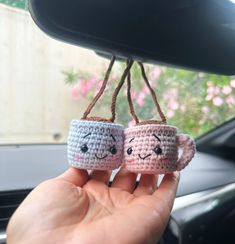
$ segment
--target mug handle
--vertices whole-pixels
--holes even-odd
[[[179,134],[181,135],[177,135],[176,139],[177,141],[177,145],[178,147],[183,149],[183,151],[181,157],[178,159],[177,164],[177,171],[179,171],[183,169],[187,166],[194,156],[195,152],[196,152],[196,148],[194,140],[188,135],[184,134]]]

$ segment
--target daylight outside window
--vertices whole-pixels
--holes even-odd
[[[23,0],[0,0],[0,27],[1,31],[0,40],[0,51],[1,55],[0,64],[0,112],[1,116],[0,123],[0,144],[7,144],[66,143],[69,125],[72,119],[81,117],[85,108],[99,88],[108,65],[109,61],[96,55],[94,52],[54,40],[41,32],[32,20],[27,10],[27,2]],[[166,115],[169,124],[176,125],[182,132],[190,134],[196,138],[233,117],[235,113],[235,77],[223,76],[154,65],[146,65],[146,70],[150,81],[157,94],[162,108]],[[151,119],[157,115],[147,88],[142,80],[139,68],[135,64],[132,73],[134,88],[132,92],[132,96],[136,110],[141,119]],[[126,64],[119,62],[115,65],[106,93],[98,104],[95,114],[101,114],[104,118],[108,116],[111,93],[118,81]],[[127,108],[127,98],[124,88],[119,96],[117,110],[118,122],[130,126],[133,122]]]

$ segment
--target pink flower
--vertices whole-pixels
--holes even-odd
[[[86,96],[89,91],[95,86],[97,86],[98,82],[96,79],[92,78],[88,80],[85,80],[83,79],[79,81],[80,89],[81,94],[84,96]]]
[[[91,78],[90,80],[87,81],[91,84],[90,85],[94,86],[92,85],[97,85],[99,81],[95,78]]]
[[[89,87],[87,85],[87,81],[83,79],[79,81],[79,86],[80,84],[79,88],[81,89],[79,89],[82,95],[86,95],[87,91],[88,93],[88,89]]]
[[[213,99],[213,95],[209,94],[211,95],[207,95],[206,100],[207,101],[211,101]]]
[[[221,91],[219,87],[215,87],[215,92],[213,93],[217,95],[220,94]]]
[[[205,107],[202,107],[202,112],[206,115],[208,115],[209,111],[209,108],[207,106],[203,106]]]
[[[167,100],[172,99],[177,98],[178,94],[178,93],[177,89],[172,88],[168,90],[163,94],[163,98],[165,101],[169,101]]]
[[[235,88],[235,80],[231,80],[230,83],[231,87]]]
[[[216,97],[213,99],[213,103],[214,105],[219,107],[220,106],[223,104],[223,100],[219,97]]]
[[[230,95],[230,97],[229,95],[226,99],[226,103],[230,106],[228,107],[231,107],[235,105],[235,98],[234,97]]]
[[[149,94],[150,92],[148,87],[146,86],[148,85],[145,85],[142,90],[142,92],[146,93],[144,94]]]
[[[79,99],[79,94],[78,90],[79,90],[78,86],[76,86],[72,88],[71,91],[71,95],[72,99],[77,100]]]
[[[133,127],[135,125],[135,121],[133,120],[128,123],[128,127]]]
[[[131,94],[132,99],[136,99],[137,95],[138,94],[134,91],[132,91]]]
[[[171,100],[168,105],[169,105],[169,108],[174,111],[178,109],[179,108],[179,104],[173,100]]]
[[[172,118],[174,116],[175,112],[171,110],[168,110],[166,114],[168,118]]]
[[[208,95],[212,95],[210,96],[214,95],[218,95],[220,92],[220,88],[215,86],[212,85],[214,84],[210,84],[207,89],[207,91]]]
[[[136,102],[141,108],[143,106],[144,102],[146,96],[145,93],[141,92],[140,93],[136,101]]]
[[[150,75],[150,79],[153,80],[157,80],[160,76],[162,71],[161,70],[159,67],[155,67],[151,72]]]
[[[215,87],[214,86],[210,86],[207,88],[207,92],[209,95],[213,95],[215,92]]]
[[[232,92],[232,88],[230,86],[226,85],[227,86],[223,86],[222,91],[225,95],[227,95],[231,93]]]

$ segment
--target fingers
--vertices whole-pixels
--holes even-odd
[[[96,170],[91,172],[90,177],[87,172],[88,171],[75,168],[73,168],[73,167],[69,169],[61,175],[57,177],[57,179],[61,179],[71,183],[77,186],[81,186],[80,187],[86,184],[88,180],[92,179],[95,180],[108,184],[111,173],[111,171],[98,171]]]
[[[80,187],[84,185],[88,180],[89,179],[88,172],[85,170],[83,170],[75,168],[72,167],[59,176],[58,175],[57,179],[64,180],[75,185]]]
[[[149,195],[153,194],[153,193],[157,187],[157,183],[158,177],[157,175],[151,175],[143,174],[141,177],[140,181],[138,186],[134,192],[134,195],[138,197],[139,196],[145,195]]]
[[[110,183],[109,182],[109,181],[112,171],[101,171],[95,170],[91,172],[90,177],[91,179],[102,182],[106,184]]]
[[[113,181],[112,186],[113,187],[115,187],[131,193],[133,192],[136,186],[136,180],[137,174],[130,172],[127,171],[125,167],[122,167],[116,175]]]
[[[153,194],[153,195],[159,199],[161,199],[166,203],[170,210],[172,209],[178,186],[179,181],[180,177],[180,173],[178,172],[173,172],[175,173],[165,175],[159,187]]]

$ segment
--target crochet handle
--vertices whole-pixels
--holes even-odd
[[[105,121],[108,122],[114,122],[116,117],[116,103],[117,97],[124,83],[130,69],[133,63],[132,59],[131,61],[130,59],[123,73],[120,81],[114,92],[112,97],[111,108],[111,113],[112,115],[110,119],[106,119],[98,117],[94,117],[88,118],[88,116],[96,104],[97,102],[103,94],[106,88],[110,75],[112,69],[116,58],[114,55],[111,59],[109,66],[104,79],[101,87],[99,91],[92,101],[91,102],[86,110],[83,115],[82,119],[85,120]]]
[[[177,171],[179,171],[185,168],[192,159],[195,153],[196,149],[194,140],[188,135],[184,134],[179,134],[181,135],[177,135],[177,143],[178,147],[183,149],[182,155],[181,156],[178,160],[177,165]]]
[[[161,120],[149,120],[141,122],[140,122],[138,117],[135,111],[132,100],[131,93],[131,74],[129,71],[127,78],[127,87],[128,87],[127,91],[127,95],[130,112],[132,116],[132,117],[135,121],[136,125],[145,124],[166,124],[166,118],[164,114],[161,109],[160,104],[159,106],[158,100],[156,94],[154,90],[151,86],[146,74],[144,66],[141,62],[138,62],[139,65],[141,70],[141,73],[146,85],[149,90],[151,94],[151,96],[155,106],[156,106],[158,114],[160,115]]]
[[[114,122],[116,118],[116,107],[117,97],[121,89],[125,82],[126,78],[128,75],[133,64],[133,60],[129,59],[128,58],[127,62],[126,67],[123,73],[119,83],[115,90],[114,91],[113,95],[112,95],[111,112],[112,115],[110,119],[108,119],[112,122]]]
[[[99,91],[89,105],[83,115],[82,119],[84,120],[88,119],[88,116],[96,104],[97,102],[103,94],[108,82],[110,74],[112,70],[114,63],[116,59],[116,57],[114,56],[112,56],[109,66],[106,72],[105,77],[103,81],[102,85]],[[102,120],[102,118],[101,118],[95,117],[97,118],[90,118],[93,120]]]

